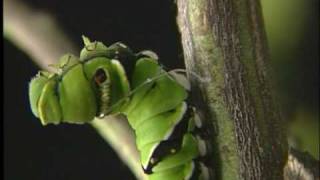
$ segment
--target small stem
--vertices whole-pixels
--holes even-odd
[[[19,1],[13,0],[4,0],[4,36],[15,44],[19,48],[28,54],[41,68],[48,69],[48,65],[56,63],[59,58],[67,52],[78,54],[78,49],[73,45],[68,37],[59,29],[57,24],[54,18],[43,12],[38,11],[26,5]]]
[[[125,118],[116,117],[109,116],[102,120],[97,118],[90,123],[104,139],[109,143],[112,148],[116,150],[119,156],[129,167],[138,179],[141,180],[147,179],[146,175],[143,172],[141,166],[138,152],[136,149],[134,134]]]

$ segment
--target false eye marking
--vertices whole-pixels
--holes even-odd
[[[99,110],[97,114],[99,118],[103,118],[107,113],[109,109],[110,99],[110,86],[111,86],[109,78],[108,80],[109,75],[108,72],[101,68],[98,68],[94,76],[94,80],[98,88],[99,92],[98,91],[99,100],[98,104],[99,108]]]
[[[94,79],[98,86],[99,85],[100,85],[105,82],[108,78],[104,70],[100,68],[100,69],[97,70],[95,74]]]

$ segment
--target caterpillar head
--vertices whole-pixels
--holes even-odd
[[[108,108],[124,96],[129,92],[129,86],[123,67],[119,62],[103,57],[96,57],[85,62],[80,61],[78,57],[69,54],[63,56],[57,65],[51,65],[57,69],[56,73],[41,71],[29,82],[29,97],[32,113],[40,119],[43,125],[50,124],[58,124],[62,122],[73,123],[79,124],[91,121],[96,116],[106,115],[109,109]]]
[[[96,96],[94,91],[83,70],[83,66],[80,62],[77,57],[70,55],[64,55],[57,64],[53,66],[58,68],[58,73],[53,73],[41,71],[29,82],[29,97],[32,113],[40,119],[43,125],[50,124],[58,124],[62,122],[75,123],[83,123],[92,120],[96,114],[97,110],[97,105]]]

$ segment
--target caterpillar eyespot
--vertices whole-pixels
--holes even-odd
[[[209,172],[210,167],[203,164],[199,157],[204,157],[208,151],[206,141],[194,133],[203,129],[203,123],[195,108],[187,104],[190,90],[190,84],[184,74],[178,72],[182,70],[166,72],[157,62],[158,56],[150,50],[135,54],[124,44],[118,43],[108,47],[99,41],[92,42],[87,38],[83,36],[85,46],[82,50],[80,56],[66,55],[61,58],[58,64],[54,65],[61,73],[40,72],[29,84],[29,95],[31,108],[34,115],[40,119],[43,125],[65,123],[72,123],[79,124],[89,122],[96,117],[102,118],[113,113],[125,115],[136,136],[136,143],[140,156],[141,165],[150,180],[164,180],[168,179],[177,180],[189,179],[204,180],[214,178]],[[123,56],[134,57],[135,65],[133,73],[129,75],[118,59]]]

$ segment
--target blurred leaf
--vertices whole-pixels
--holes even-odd
[[[291,139],[291,143],[295,143],[293,145],[301,151],[307,151],[316,158],[319,159],[319,125],[318,116],[305,110],[305,109],[300,108],[295,114],[295,118],[289,126],[289,136]]]
[[[299,42],[299,39],[302,37],[306,18],[306,13],[308,6],[308,1],[304,0],[261,0],[263,10],[264,20],[270,48],[272,54],[278,54],[282,51],[288,51],[292,50],[292,48],[296,47]]]

